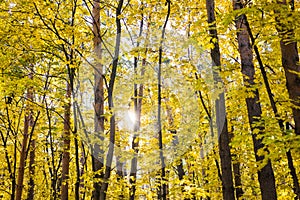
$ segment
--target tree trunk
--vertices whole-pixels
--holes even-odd
[[[166,4],[168,7],[166,19],[164,23],[164,25],[162,29],[162,34],[160,42],[159,53],[159,63],[157,76],[158,84],[157,83],[158,91],[158,109],[157,113],[158,113],[157,119],[158,131],[159,153],[161,165],[161,171],[158,189],[158,199],[161,199],[166,200],[167,198],[167,186],[165,178],[166,180],[165,164],[165,160],[163,152],[163,139],[162,132],[161,111],[161,99],[162,101],[161,94],[161,72],[162,62],[163,44],[165,37],[165,33],[171,10],[171,4],[170,0],[166,0]]]
[[[115,49],[110,78],[108,92],[108,102],[109,110],[113,112],[114,103],[113,98],[114,85],[117,72],[117,68],[119,63],[120,46],[121,42],[121,21],[120,16],[122,11],[123,1],[124,0],[119,0],[118,5],[116,11],[116,23],[117,29],[116,36]],[[110,143],[108,149],[108,151],[106,157],[106,166],[104,175],[103,180],[100,191],[100,200],[105,200],[106,198],[106,194],[108,187],[109,183],[108,182],[111,174],[114,149],[115,141],[115,116],[112,112],[112,116],[110,118],[110,135],[109,139]]]
[[[235,182],[235,186],[236,198],[239,199],[243,196],[244,193],[242,188],[241,175],[240,166],[240,162],[236,162],[238,163],[233,163],[234,178]]]
[[[137,164],[137,157],[139,150],[139,140],[137,132],[140,130],[141,111],[142,105],[142,101],[144,85],[143,84],[137,85],[139,84],[134,83],[134,109],[136,120],[132,123],[134,123],[134,135],[132,141],[131,147],[134,151],[134,157],[131,161],[130,177],[129,181],[131,186],[130,187],[130,200],[135,200],[136,186]],[[139,58],[135,56],[134,61],[134,75],[137,76],[138,74],[138,64]],[[143,13],[142,15],[142,19],[140,22],[140,28],[139,37],[142,37],[144,21],[143,17]],[[146,64],[146,60],[145,57],[142,61],[141,76],[143,76],[145,71],[144,68]],[[137,46],[135,47],[139,48],[140,42],[137,42]],[[145,54],[147,54],[147,47],[146,50]]]
[[[81,150],[82,148],[80,159],[80,188],[82,188],[82,190],[80,190],[80,193],[82,197],[81,199],[84,200],[86,195],[86,193],[85,188],[86,188],[84,184],[85,182],[85,180],[83,176],[85,172],[85,167],[87,166],[86,163],[86,155],[84,145],[85,144],[81,143]]]
[[[290,168],[290,173],[292,177],[293,181],[293,188],[294,192],[296,195],[295,200],[300,200],[300,188],[298,179],[295,167],[294,166],[293,159],[291,154],[291,150],[288,150],[286,153],[288,162],[289,170]],[[286,126],[286,130],[289,130],[289,123],[287,123]]]
[[[18,175],[16,191],[16,200],[20,200],[22,199],[23,185],[24,175],[26,163],[26,159],[27,151],[28,151],[27,147],[29,136],[29,126],[31,126],[32,128],[33,123],[33,119],[32,112],[29,107],[29,103],[27,103],[27,106],[25,112],[24,128],[23,137],[22,146],[20,154],[19,167],[18,171]],[[32,88],[29,88],[27,91],[26,97],[27,101],[33,101],[33,93]],[[29,78],[32,78],[32,74],[31,75],[30,73]]]
[[[94,130],[97,135],[99,139],[96,144],[93,145],[92,164],[93,172],[95,172],[94,181],[93,199],[98,200],[100,197],[100,193],[101,185],[100,180],[103,179],[103,172],[102,172],[104,160],[103,159],[103,148],[102,146],[104,126],[104,116],[103,118],[104,110],[104,99],[103,74],[103,67],[101,62],[102,56],[101,34],[100,29],[100,5],[99,1],[94,0],[93,3],[93,21],[94,47],[94,51],[97,59],[95,67],[96,67],[94,74],[94,105],[95,113],[94,126]]]
[[[258,48],[255,44],[255,39],[253,35],[252,31],[248,22],[247,19],[246,15],[244,15],[244,21],[251,40],[259,65],[264,81],[265,85],[267,91],[271,106],[275,116],[277,119],[278,124],[282,132],[282,136],[286,135],[284,128],[284,124],[283,121],[278,113],[278,110],[271,90],[266,71],[259,52]],[[286,153],[287,158],[288,162],[288,166],[290,170],[290,173],[292,177],[293,181],[293,188],[294,192],[296,195],[296,199],[298,198],[299,200],[300,196],[300,188],[296,171],[294,165],[290,149]],[[241,9],[242,8],[243,4],[240,4]],[[292,7],[293,9],[293,4]]]
[[[280,16],[276,19],[277,23],[277,29],[281,38],[280,44],[281,52],[282,65],[284,69],[286,78],[286,84],[290,99],[293,105],[292,107],[293,117],[295,125],[295,131],[296,135],[300,135],[300,81],[299,74],[300,70],[298,49],[297,47],[297,43],[294,39],[294,30],[280,22],[282,16]],[[297,175],[293,163],[292,156],[290,150],[285,154],[287,155],[289,168],[293,179],[294,188],[293,188],[296,195],[295,199],[300,199],[300,188]],[[287,0],[277,1],[279,4],[283,4],[287,7]],[[292,10],[294,10],[294,6],[292,3]]]
[[[134,84],[134,108],[136,119],[134,123],[134,135],[132,141],[132,150],[133,148],[135,154],[133,159],[131,160],[130,179],[131,188],[130,189],[130,200],[134,200],[135,199],[136,185],[137,165],[137,156],[139,149],[138,150],[139,144],[139,139],[137,134],[136,134],[140,129],[141,109],[142,105],[143,89],[143,84],[139,84],[139,88],[137,84]],[[143,61],[142,67],[146,66],[145,65],[145,58]],[[143,68],[141,73],[142,77],[144,73],[144,69]],[[136,61],[135,60],[137,66],[137,59]],[[137,67],[136,65],[135,72]]]
[[[165,98],[166,109],[168,124],[169,128],[170,127],[173,129],[169,129],[170,132],[173,136],[173,140],[172,142],[175,148],[177,144],[178,146],[179,140],[178,142],[177,130],[173,128],[175,126],[174,122],[174,118],[172,112],[173,112],[172,107],[167,103],[169,103],[169,99],[167,98]],[[178,175],[179,180],[183,180],[185,173],[183,167],[182,159],[179,159],[179,162],[176,167]]]
[[[286,84],[290,99],[293,105],[292,109],[295,126],[295,133],[300,136],[300,79],[299,75],[300,71],[299,56],[297,47],[297,43],[294,38],[294,31],[288,23],[287,25],[287,19],[289,16],[291,11],[288,10],[288,2],[285,0],[277,0],[277,2],[283,10],[274,11],[279,15],[276,18],[277,25],[277,29],[279,33],[281,40],[280,42],[281,52],[282,65],[284,69],[286,78]],[[294,7],[293,4],[291,10],[293,11]],[[285,23],[283,22],[285,19]]]
[[[75,200],[80,200],[80,179],[81,173],[80,166],[79,149],[78,139],[76,138],[77,136],[76,134],[74,139],[75,149],[75,157],[76,161],[75,159],[76,167],[76,175],[75,192]],[[75,114],[75,110],[74,108],[74,112]],[[76,128],[75,130],[77,130]],[[76,118],[75,119],[76,121]]]
[[[168,125],[171,129],[167,130],[172,134],[173,137],[173,141],[172,142],[174,146],[175,149],[178,144],[180,142],[178,141],[177,130],[172,128],[175,126],[174,122],[174,118],[172,113],[173,111],[171,106],[169,106],[169,99],[167,98],[165,99],[166,109],[167,115]],[[179,159],[179,163],[176,166],[176,168],[179,180],[183,180],[185,173],[183,166],[183,164],[182,159]],[[185,184],[183,184],[181,189],[183,193],[185,192],[184,188]],[[188,200],[190,198],[184,197],[184,200]]]
[[[221,92],[218,99],[215,102],[217,128],[219,139],[219,151],[221,163],[222,175],[222,184],[223,200],[231,200],[235,199],[233,183],[232,169],[232,165],[230,149],[229,144],[229,138],[226,113],[224,92]],[[215,22],[215,15],[214,0],[206,0],[206,5],[209,27],[209,33],[211,37],[215,47],[211,51],[211,56],[213,63],[213,76],[215,85],[222,84],[222,81],[218,71],[221,69],[217,69],[221,66],[220,55],[220,51],[218,41],[218,35]]]
[[[30,153],[29,170],[30,175],[29,180],[29,186],[27,200],[33,200],[34,198],[34,190],[35,184],[34,180],[35,170],[35,139],[31,139],[33,140],[30,143]]]
[[[253,62],[253,58],[252,47],[250,43],[249,34],[247,30],[244,14],[236,18],[236,23],[238,43],[241,60],[243,79],[245,86],[250,89],[256,84],[254,80],[255,70]],[[263,126],[255,127],[255,123],[259,121],[261,117],[261,107],[259,101],[259,94],[257,88],[254,92],[254,97],[250,98],[250,97],[246,98],[246,101],[249,121],[251,129],[253,133],[255,129],[259,129],[259,134],[252,134],[252,137],[254,145],[255,156],[257,162],[264,160],[264,156],[260,156],[257,154],[259,149],[264,149],[264,145],[262,142],[262,137],[257,137],[262,134],[263,134],[264,128]],[[264,200],[273,200],[277,199],[274,173],[271,164],[271,162],[268,158],[267,164],[262,168],[258,172],[258,177],[262,198]],[[242,8],[241,1],[233,0],[233,5],[235,11]]]
[[[241,172],[240,168],[241,164],[239,161],[234,161],[233,164],[234,183],[235,189],[236,198],[237,200],[243,196],[244,192],[242,188]],[[233,125],[232,127],[232,131],[229,136],[230,136],[230,141],[231,143],[234,137],[233,133],[234,129]],[[233,158],[234,158],[237,156],[234,154],[232,154]]]
[[[62,181],[61,188],[61,200],[68,200],[68,187],[69,171],[70,151],[70,124],[71,104],[71,88],[70,84],[72,83],[67,83],[66,92],[66,102],[64,106],[64,124],[63,143],[63,149],[62,168],[62,172],[61,183]]]

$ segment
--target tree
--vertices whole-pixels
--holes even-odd
[[[135,198],[136,189],[137,167],[137,155],[139,151],[139,137],[137,133],[136,132],[140,131],[141,121],[142,100],[143,96],[144,85],[140,84],[134,83],[134,113],[136,118],[134,122],[134,135],[132,139],[132,143],[131,147],[134,151],[134,156],[131,161],[130,178],[130,182],[131,186],[130,191],[130,200],[134,200]],[[134,57],[134,72],[135,76],[138,76],[138,65],[139,57],[135,56],[137,57]],[[144,15],[142,13],[142,18],[140,22],[139,35],[139,37],[141,37],[143,32],[144,21],[143,17]],[[144,68],[146,63],[146,59],[144,57],[142,61],[141,72],[141,76],[145,75],[144,74]],[[137,42],[136,47],[139,48],[141,42]],[[145,55],[147,52],[147,47],[145,51]]]
[[[253,57],[252,48],[250,44],[250,40],[249,35],[246,24],[246,20],[245,15],[241,15],[236,18],[236,24],[238,44],[241,61],[241,66],[243,75],[244,85],[249,88],[250,92],[254,93],[254,97],[247,97],[246,99],[248,114],[249,121],[252,132],[253,141],[255,154],[257,162],[264,160],[264,156],[258,155],[258,151],[265,148],[263,142],[263,136],[264,129],[263,125],[256,126],[255,123],[261,119],[261,106],[259,102],[259,94],[257,89],[252,89],[255,84],[255,77],[254,79],[255,71],[253,61]],[[266,165],[261,168],[258,172],[258,178],[262,195],[262,199],[277,199],[274,174],[270,160],[268,160]],[[238,10],[242,8],[242,4],[241,1],[233,1],[233,6],[234,10]],[[259,130],[257,134],[254,134],[255,130]]]
[[[294,37],[294,31],[292,27],[288,26],[289,20],[288,16],[293,14],[294,6],[294,1],[291,1],[291,8],[289,8],[289,3],[285,0],[282,1],[277,1],[279,9],[280,7],[282,8],[275,11],[280,13],[278,13],[276,18],[277,24],[277,29],[279,33],[280,37],[280,41],[281,55],[282,65],[285,71],[286,80],[287,84],[287,88],[292,105],[293,104],[292,108],[294,121],[295,125],[295,133],[300,136],[300,115],[299,104],[300,106],[299,100],[300,94],[299,77],[298,73],[300,72],[299,58],[297,44]]]
[[[113,60],[112,64],[112,68],[109,82],[108,95],[108,104],[110,112],[112,112],[114,107],[113,94],[115,81],[117,70],[118,65],[121,40],[121,21],[120,16],[122,12],[123,0],[119,0],[118,3],[116,11],[116,17],[115,17],[117,29],[116,33],[115,48]],[[115,140],[115,130],[116,132],[115,125],[115,114],[114,116],[113,112],[110,118],[110,135],[109,142],[110,142],[108,151],[106,157],[106,164],[105,171],[103,179],[103,184],[101,185],[100,196],[100,200],[102,200],[106,199],[106,193],[109,185],[108,181],[110,177],[111,173],[112,166],[112,162],[114,150]]]
[[[95,133],[99,134],[100,141],[103,141],[102,135],[104,131],[104,116],[103,118],[104,110],[104,99],[103,74],[103,67],[101,62],[102,56],[101,34],[100,27],[100,11],[101,13],[100,5],[98,1],[93,1],[93,16],[92,14],[93,19],[94,49],[97,60],[96,61],[96,68],[94,74],[94,87],[95,115]],[[100,195],[100,191],[101,185],[99,179],[103,179],[103,171],[102,173],[104,161],[103,156],[103,152],[101,144],[95,144],[92,151],[93,151],[93,171],[96,173],[95,176],[93,196],[94,199],[99,199]]]
[[[229,144],[229,136],[227,124],[227,120],[226,113],[224,92],[218,93],[218,98],[215,102],[216,116],[219,145],[219,151],[221,162],[222,176],[222,184],[223,198],[226,199],[235,199],[234,190],[232,172],[231,154]],[[217,26],[216,26],[214,0],[207,0],[206,5],[209,27],[209,33],[212,42],[214,46],[211,50],[211,57],[213,65],[212,69],[213,69],[214,84],[218,87],[222,82],[221,78],[219,74],[219,67],[221,67],[220,52],[218,40]]]
[[[148,1],[96,1],[77,0],[31,1],[27,0],[15,1],[0,1],[0,198],[7,199],[113,199],[117,198],[134,199],[243,199],[259,198],[292,200],[298,197],[299,141],[297,112],[298,108],[297,85],[298,73],[297,42],[299,38],[299,3],[295,1],[224,1],[216,2],[208,0]],[[136,119],[128,119],[134,112]]]
[[[159,149],[161,169],[160,179],[158,189],[158,199],[161,199],[166,200],[167,198],[167,184],[165,183],[166,179],[166,174],[165,170],[166,166],[165,162],[165,158],[163,154],[163,140],[161,120],[162,120],[161,115],[161,99],[162,101],[161,92],[161,70],[162,62],[163,44],[165,37],[166,28],[169,18],[171,10],[171,1],[167,0],[166,3],[168,7],[167,14],[162,30],[162,35],[160,40],[159,53],[159,59],[157,76],[158,84],[157,82],[158,90],[158,109],[157,113],[158,133]]]
[[[22,196],[23,188],[23,184],[25,169],[25,162],[28,151],[27,145],[28,147],[28,141],[31,136],[33,129],[33,120],[32,111],[30,108],[30,103],[27,104],[28,107],[26,111],[26,113],[24,121],[24,128],[23,137],[22,148],[20,153],[20,157],[18,173],[17,185],[16,192],[16,198],[17,200],[21,200]],[[33,93],[32,88],[29,88],[26,95],[26,99],[28,99],[28,101],[33,101]],[[29,78],[32,78],[32,74],[31,75],[30,73]],[[29,127],[31,127],[31,131],[30,132]]]

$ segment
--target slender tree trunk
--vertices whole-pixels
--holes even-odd
[[[27,151],[28,151],[27,147],[29,136],[29,127],[33,125],[33,119],[32,112],[29,107],[29,103],[27,103],[27,106],[25,112],[24,128],[22,146],[20,154],[19,166],[18,173],[17,185],[16,192],[16,200],[20,200],[22,199],[23,185],[24,175],[26,163],[26,159]],[[26,97],[27,101],[33,101],[33,93],[32,88],[29,88],[27,91]],[[31,74],[30,73],[29,78],[32,78],[33,75]]]
[[[174,125],[174,118],[172,114],[173,111],[172,110],[171,106],[168,105],[169,101],[167,98],[165,102],[166,106],[166,109],[168,122],[168,126],[171,127],[172,129],[169,130],[170,132],[173,136],[173,144],[175,149],[179,142],[178,140],[177,131],[176,129],[173,129]],[[183,166],[183,164],[182,159],[179,159],[179,164],[176,165],[177,172],[179,180],[183,180],[185,173]],[[182,190],[183,194],[185,192],[184,188],[185,184],[183,185],[182,186]],[[184,197],[184,200],[188,200],[190,198]]]
[[[233,168],[234,180],[235,190],[236,198],[237,200],[243,196],[244,192],[242,188],[241,172],[240,169],[241,163],[238,161],[233,161]],[[233,130],[234,132],[234,128],[232,125],[232,131],[229,136],[230,136],[230,142],[232,142],[234,137]],[[232,154],[233,159],[235,157],[237,156],[234,154]]]
[[[243,79],[245,86],[249,88],[249,89],[255,85],[254,74],[255,76],[255,70],[253,62],[253,58],[252,47],[250,43],[249,34],[247,30],[245,15],[242,15],[236,18],[236,23],[238,43],[241,60]],[[264,156],[258,156],[258,149],[264,149],[264,145],[262,142],[262,137],[259,135],[263,134],[264,128],[263,126],[255,127],[254,123],[261,119],[261,107],[259,101],[259,94],[257,88],[254,92],[254,97],[250,97],[246,98],[246,101],[249,121],[252,132],[257,128],[259,129],[259,134],[252,134],[253,141],[256,160],[258,162],[264,160]],[[274,173],[272,167],[271,162],[268,158],[267,164],[262,168],[258,172],[258,179],[260,184],[260,188],[263,200],[273,200],[277,199]],[[233,5],[235,11],[242,8],[241,2],[237,0],[233,0]]]
[[[61,167],[60,166],[61,156],[56,170],[55,161],[54,149],[53,140],[52,127],[52,123],[49,105],[48,104],[46,100],[45,102],[46,112],[48,128],[48,135],[46,136],[49,142],[49,145],[50,147],[48,147],[48,142],[46,145],[46,149],[47,153],[51,155],[51,161],[47,158],[48,163],[49,161],[49,171],[51,178],[51,193],[53,200],[56,200],[58,196],[58,173],[57,175],[58,170],[57,169]],[[50,148],[50,152],[47,150]]]
[[[11,162],[10,160],[10,156],[9,156],[7,148],[5,148],[5,152],[6,161],[8,166],[8,170],[10,174],[11,186],[11,193],[10,200],[15,200],[16,185],[16,181],[17,155],[17,141],[16,137],[14,137],[13,148],[13,157]],[[10,134],[11,134],[15,135],[13,131],[12,132],[12,127],[10,118],[8,106],[7,104],[11,104],[11,102],[5,102],[6,104],[5,108],[7,117],[8,125],[7,130],[7,134],[5,140],[4,137],[3,138],[2,133],[1,131],[1,135],[3,142],[4,143],[8,142],[7,141],[7,139]],[[5,144],[4,145],[4,147],[7,145]]]
[[[235,199],[233,183],[231,154],[229,144],[229,138],[226,113],[224,92],[221,92],[218,99],[215,102],[216,113],[217,129],[219,137],[219,151],[221,163],[222,175],[222,184],[223,200],[230,200]],[[211,56],[213,63],[213,75],[216,86],[217,85],[222,82],[219,72],[220,69],[217,69],[221,66],[220,55],[220,51],[218,41],[218,35],[215,22],[215,15],[214,0],[206,0],[206,6],[208,18],[209,28],[209,33],[212,38],[212,41],[214,41],[214,47],[211,51]]]
[[[119,62],[120,47],[121,41],[121,21],[120,17],[122,10],[123,4],[123,0],[119,0],[118,5],[116,11],[116,23],[117,29],[116,36],[115,49],[110,78],[108,92],[108,101],[109,111],[113,111],[114,105],[113,96],[114,86],[117,70],[117,69]],[[111,174],[114,149],[115,141],[115,116],[113,112],[112,115],[110,118],[110,135],[109,140],[110,142],[108,150],[106,157],[106,165],[102,186],[101,184],[100,196],[100,200],[105,200],[106,198],[106,193],[108,188],[109,182],[108,182]]]
[[[97,59],[95,72],[94,79],[94,107],[95,111],[94,130],[97,135],[99,139],[98,143],[94,144],[93,149],[92,158],[93,172],[95,172],[94,181],[93,199],[98,200],[100,197],[100,193],[101,185],[100,180],[103,179],[103,172],[102,172],[104,160],[103,159],[103,153],[104,155],[102,144],[103,139],[104,123],[104,116],[103,118],[104,110],[104,99],[103,74],[103,67],[101,62],[102,56],[101,34],[100,29],[100,5],[99,1],[94,0],[93,3],[93,23],[94,45],[94,51]]]
[[[14,180],[13,176],[12,165],[8,151],[7,146],[7,140],[10,132],[10,128],[6,129],[8,130],[6,135],[5,137],[1,130],[0,133],[3,144],[4,151],[5,157],[5,162],[6,162],[9,175],[9,177],[12,182],[11,186],[13,189]],[[14,200],[14,189],[13,192],[11,194],[11,200]],[[3,180],[2,182],[1,180],[1,185],[2,185],[6,184],[4,183],[4,179]],[[5,177],[5,173],[3,171],[3,176],[0,178],[4,178],[4,175]],[[0,199],[4,197],[2,196],[0,196]]]
[[[69,190],[68,192],[69,178],[70,156],[71,131],[71,104],[72,94],[74,94],[74,86],[75,68],[71,68],[69,64],[67,65],[68,75],[68,79],[66,87],[66,97],[65,95],[66,101],[64,107],[64,122],[63,145],[62,165],[61,190],[61,200],[68,200]],[[71,49],[69,54],[63,46],[64,53],[67,61],[70,61],[71,66],[74,63],[74,51],[75,50]],[[76,10],[77,8],[77,0],[72,1],[71,26],[74,27]],[[75,34],[73,29],[72,31],[72,40],[71,44],[75,46]],[[76,155],[76,166],[78,171],[78,155]],[[79,195],[77,190],[75,196],[78,200]],[[76,121],[75,122],[75,130],[72,132],[76,133]],[[74,106],[74,116],[76,116],[76,111]],[[78,149],[78,144],[74,143],[77,145],[77,151]],[[76,191],[78,188],[76,186]]]
[[[34,180],[35,170],[35,143],[36,145],[35,139],[32,139],[30,143],[30,152],[29,171],[30,175],[29,180],[29,187],[28,191],[27,200],[33,200],[34,198],[34,190],[35,184]]]
[[[67,83],[66,92],[66,102],[64,106],[64,124],[63,143],[63,149],[62,168],[62,172],[61,183],[62,181],[61,188],[61,200],[67,200],[68,198],[68,186],[69,172],[70,152],[70,132],[71,134],[70,125],[71,105],[71,88],[70,84],[72,83]]]
[[[143,84],[137,85],[139,84],[134,83],[134,110],[136,119],[134,123],[134,133],[132,141],[131,147],[134,151],[134,157],[131,161],[130,177],[129,181],[131,186],[130,187],[130,200],[134,200],[135,199],[136,187],[137,167],[137,157],[139,150],[139,138],[137,133],[140,129],[140,121],[141,117],[142,101],[144,85]],[[135,56],[134,61],[134,71],[136,77],[138,74],[138,64],[139,58]],[[141,37],[142,36],[144,23],[143,14],[142,15],[142,19],[140,22],[140,28],[139,37]],[[142,66],[140,74],[142,77],[144,74],[144,68],[146,64],[146,60],[145,57],[142,61]],[[139,47],[140,43],[141,42],[137,42],[137,48]],[[147,54],[147,47],[146,50],[145,54]]]
[[[137,84],[134,84],[134,108],[136,119],[134,123],[134,135],[132,141],[132,150],[133,148],[135,154],[133,159],[131,161],[130,180],[131,187],[130,190],[130,200],[135,200],[136,186],[137,166],[137,156],[139,149],[138,150],[139,144],[139,139],[137,134],[136,134],[140,129],[141,108],[142,106],[143,86],[144,85],[140,83],[139,88]],[[145,58],[143,61],[142,67],[146,66],[145,65]],[[144,69],[142,69],[141,75],[145,74],[144,73]],[[137,59],[136,61],[135,60],[137,66]]]
[[[165,33],[171,10],[171,2],[170,0],[166,0],[166,4],[168,7],[166,19],[164,23],[164,25],[162,29],[162,34],[160,42],[159,53],[159,63],[157,76],[158,82],[158,117],[157,115],[158,131],[159,150],[161,165],[161,171],[158,189],[158,199],[161,199],[166,200],[167,198],[167,186],[165,178],[166,180],[165,164],[165,160],[163,152],[163,144],[162,140],[163,140],[162,132],[161,111],[161,99],[162,101],[161,94],[161,72],[162,62],[163,44],[165,37]]]
[[[25,166],[25,161],[26,151],[28,139],[28,133],[30,117],[26,114],[25,118],[24,125],[23,139],[22,146],[20,154],[19,166],[17,179],[16,196],[16,200],[21,200],[22,196],[23,185]]]
[[[166,104],[166,108],[168,123],[169,127],[174,127],[174,118],[172,114],[172,111],[173,113],[171,106],[168,104],[170,100],[166,99],[165,104]],[[183,167],[182,159],[180,159],[179,163],[176,167],[178,175],[179,180],[183,180],[183,178],[185,174]],[[175,148],[177,144],[178,146],[179,140],[178,142],[177,130],[175,129],[169,129],[170,132],[173,136],[173,140],[172,142],[174,146]]]
[[[80,165],[79,148],[79,142],[77,138],[77,128],[75,128],[74,134],[76,134],[74,139],[75,149],[75,155],[76,171],[76,175],[75,192],[75,200],[79,200],[80,198],[80,178],[81,174]],[[75,123],[74,121],[75,127],[77,127],[76,116],[75,114],[76,112],[74,108],[74,117]]]
[[[240,162],[236,162],[238,163],[233,163],[234,178],[235,182],[235,186],[236,198],[239,199],[243,196],[244,193],[242,188],[241,175],[240,166]]]
[[[15,138],[14,143],[14,149],[13,153],[14,151],[13,162],[13,173],[11,175],[12,181],[11,196],[11,200],[15,200],[14,196],[15,198],[15,196],[17,185],[16,175],[17,167],[17,142]]]
[[[214,133],[213,120],[210,112],[208,106],[205,104],[203,96],[201,91],[197,91],[199,98],[207,116],[209,120],[210,134],[210,135],[212,138],[214,137]],[[207,171],[209,171],[209,167],[206,169],[204,169],[202,170],[203,180],[205,183],[206,184],[208,183],[207,176],[206,170]],[[219,164],[217,159],[215,157],[215,162],[218,173],[218,177],[222,180],[222,176],[220,170]],[[204,147],[202,147],[206,145],[206,140],[202,141],[204,142],[203,146],[199,146],[201,147],[200,152],[200,156],[203,160],[204,158]],[[199,74],[195,73],[195,76],[197,80],[199,79],[198,75]],[[210,197],[205,198],[208,200],[210,200]],[[214,150],[213,149],[213,154],[216,154]],[[207,190],[207,193],[209,193],[209,190]]]
[[[86,189],[84,182],[85,184],[85,180],[83,176],[85,172],[86,162],[86,155],[84,145],[85,144],[81,143],[81,150],[82,148],[80,159],[80,188],[82,188],[82,190],[80,190],[80,193],[82,197],[81,200],[84,200],[86,195],[85,187]]]
[[[28,185],[29,185],[27,197],[27,200],[33,200],[34,198],[35,178],[35,154],[36,142],[34,134],[34,128],[36,127],[37,121],[39,117],[41,112],[39,110],[35,119],[34,121],[32,117],[31,128],[32,126],[29,139],[29,146],[26,148],[30,151],[29,154],[29,180]],[[48,77],[47,77],[44,87],[45,91],[48,86]],[[44,103],[46,99],[46,94],[44,94],[42,99],[42,103]],[[32,99],[29,100],[33,101],[34,93],[32,90]],[[30,79],[33,79],[33,75],[31,74],[29,75]]]

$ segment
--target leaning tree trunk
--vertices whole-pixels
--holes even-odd
[[[103,74],[103,67],[101,62],[102,56],[102,51],[100,25],[100,5],[99,1],[94,0],[93,3],[93,23],[94,45],[94,49],[95,55],[97,59],[95,67],[94,78],[94,110],[95,108],[94,130],[98,138],[100,139],[96,141],[102,143],[103,139],[104,123],[104,116],[103,118],[104,110],[104,99]],[[103,172],[102,172],[104,160],[103,159],[103,149],[99,143],[95,143],[92,148],[92,164],[93,172],[95,172],[94,181],[93,199],[98,200],[100,197],[101,184],[100,182],[103,177]]]
[[[233,182],[232,169],[232,165],[230,149],[229,144],[229,136],[227,124],[227,120],[226,113],[224,92],[220,92],[218,99],[215,102],[217,128],[219,139],[219,151],[221,163],[222,177],[222,184],[223,200],[231,200],[235,199]],[[214,48],[211,51],[211,56],[213,63],[213,76],[215,85],[219,85],[223,83],[220,76],[218,67],[221,67],[220,52],[218,40],[218,35],[215,22],[215,15],[214,0],[206,0],[206,6],[208,18],[209,28],[209,32],[211,39],[214,44]]]
[[[241,59],[241,63],[244,85],[249,89],[255,86],[255,80],[254,76],[255,74],[255,70],[253,62],[253,56],[252,47],[250,43],[249,34],[247,30],[246,21],[245,15],[241,15],[236,18],[236,24],[238,43],[238,48],[240,55]],[[252,139],[253,139],[256,161],[259,162],[265,159],[264,156],[259,156],[258,151],[265,148],[260,135],[263,134],[264,128],[263,126],[255,127],[255,123],[259,121],[262,113],[261,108],[259,101],[259,94],[257,88],[254,92],[253,97],[246,98],[246,101],[249,121],[251,129],[253,133],[255,128],[259,129],[259,134],[252,134]],[[268,158],[267,164],[262,168],[258,172],[258,177],[262,198],[264,200],[273,200],[277,199],[274,173],[272,167],[271,162]],[[233,0],[233,7],[235,11],[242,8],[241,2],[237,0]]]

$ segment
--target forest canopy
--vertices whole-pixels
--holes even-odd
[[[0,0],[0,199],[20,200],[47,199],[51,200],[84,199],[102,200],[109,199],[209,200],[224,199],[300,200],[299,176],[300,170],[300,69],[298,48],[297,44],[300,39],[300,2],[292,0],[236,0],[226,1],[204,0],[166,0],[162,1],[152,0],[33,0]]]

